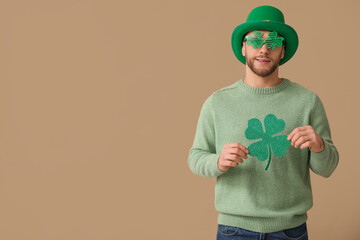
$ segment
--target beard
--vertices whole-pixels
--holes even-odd
[[[280,56],[276,59],[272,59],[267,57],[263,55],[258,56],[253,58],[246,58],[246,62],[252,72],[261,77],[266,77],[272,74],[278,67],[281,60],[281,56]],[[268,65],[266,68],[257,68],[254,66],[254,62],[257,61],[256,58],[260,58],[269,60],[270,62],[267,64],[272,64],[269,69]]]

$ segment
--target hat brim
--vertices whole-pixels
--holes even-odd
[[[286,24],[278,22],[264,21],[253,21],[251,22],[246,22],[237,26],[234,30],[232,34],[231,41],[232,48],[234,53],[238,60],[244,64],[246,64],[246,60],[242,53],[242,42],[245,34],[250,31],[255,30],[262,30],[275,31],[283,37],[284,37],[286,42],[285,49],[285,53],[283,58],[280,62],[279,65],[283,64],[292,58],[296,51],[298,47],[298,36],[295,30],[290,26]]]

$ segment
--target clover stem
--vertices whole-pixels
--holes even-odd
[[[268,169],[271,159],[271,152],[270,143],[269,146],[269,158],[268,163],[265,169],[266,171]]]

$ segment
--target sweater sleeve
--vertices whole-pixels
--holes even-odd
[[[331,133],[329,124],[324,107],[319,97],[316,94],[314,107],[310,116],[310,124],[314,129],[319,136],[323,139],[324,144],[324,148],[322,152],[316,153],[310,151],[310,156],[309,165],[311,170],[315,173],[322,176],[327,178],[333,173],[336,168],[338,164],[339,158],[339,154],[331,138]]]
[[[193,144],[189,152],[188,160],[188,164],[191,171],[196,175],[206,177],[216,177],[220,175],[224,172],[218,168],[218,160],[221,155],[216,153],[215,138],[214,117],[211,104],[212,96],[211,96],[206,99],[201,109],[200,114],[198,121],[197,127]]]

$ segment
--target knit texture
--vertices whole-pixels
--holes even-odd
[[[215,208],[219,212],[218,223],[246,229],[252,231],[267,233],[295,227],[307,221],[307,212],[313,205],[313,201],[309,169],[320,176],[329,177],[334,171],[338,164],[339,154],[331,139],[330,127],[323,104],[317,95],[298,84],[285,79],[278,85],[267,88],[257,88],[246,85],[242,79],[233,84],[216,91],[206,99],[201,109],[193,144],[189,152],[188,161],[189,167],[194,174],[205,177],[216,177],[215,194]],[[286,143],[286,139],[280,135],[288,135],[297,127],[311,125],[324,141],[324,150],[319,153],[312,152],[309,148],[304,149],[296,148]],[[247,147],[253,144],[247,159],[236,167],[232,167],[226,172],[221,171],[217,164],[224,145],[233,142],[238,142]]]

